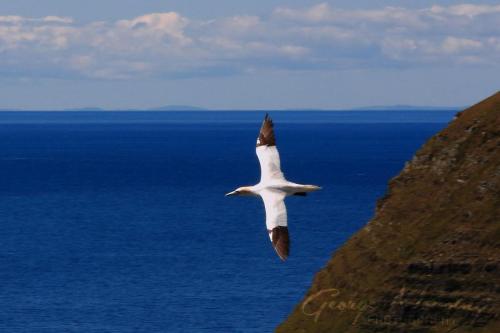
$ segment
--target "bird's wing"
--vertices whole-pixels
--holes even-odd
[[[290,242],[287,225],[287,213],[284,201],[286,195],[284,191],[266,189],[266,190],[261,191],[260,195],[262,198],[264,203],[266,214],[266,225],[272,244],[278,255],[282,260],[286,260],[289,254]]]
[[[260,163],[261,171],[261,182],[263,182],[275,179],[284,179],[284,176],[281,170],[280,163],[280,157],[276,145],[272,119],[266,114],[260,130],[256,145],[256,152]]]

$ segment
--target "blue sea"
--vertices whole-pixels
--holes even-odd
[[[251,332],[272,332],[302,298],[315,274],[347,239],[371,218],[377,198],[384,194],[388,180],[397,174],[421,144],[451,121],[454,111],[272,112],[283,171],[291,181],[321,185],[324,189],[305,197],[287,198],[289,228],[292,242],[290,260],[281,262],[271,246],[265,226],[263,204],[258,198],[224,197],[225,193],[239,186],[257,183],[261,174],[255,152],[255,141],[265,112],[0,112],[0,332],[61,333]]]

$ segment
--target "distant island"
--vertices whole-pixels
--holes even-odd
[[[154,111],[206,111],[207,109],[201,107],[186,105],[166,105],[168,106],[163,106],[149,109],[147,110]]]
[[[105,109],[98,107],[82,107],[80,108],[75,108],[63,109],[63,111],[106,111]]]

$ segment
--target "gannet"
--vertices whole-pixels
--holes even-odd
[[[298,184],[286,180],[280,166],[280,158],[276,145],[272,119],[266,114],[259,133],[256,144],[256,153],[260,162],[261,174],[261,178],[259,183],[253,186],[244,186],[226,194],[226,196],[259,196],[263,199],[266,215],[266,225],[269,236],[273,246],[279,257],[284,261],[289,255],[290,242],[287,224],[287,213],[284,199],[288,196],[294,195],[299,196],[305,196],[308,192],[312,192],[321,189],[319,186]]]

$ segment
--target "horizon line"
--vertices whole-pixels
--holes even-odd
[[[244,108],[238,109],[234,108],[202,108],[182,109],[143,108],[88,108],[84,107],[80,108],[47,109],[15,108],[0,108],[0,112],[258,112],[262,111],[285,112],[305,112],[309,111],[316,112],[368,111],[453,111],[466,109],[468,106],[409,106],[377,106],[346,108]]]

